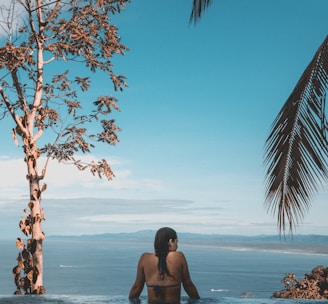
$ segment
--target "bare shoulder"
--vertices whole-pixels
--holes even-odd
[[[184,256],[183,252],[179,251],[170,251],[169,254],[179,257],[184,257]]]
[[[154,258],[155,255],[151,253],[143,253],[140,257],[140,261],[147,261]]]
[[[176,260],[185,261],[185,257],[183,253],[184,252],[178,251],[171,251],[170,253],[169,251],[168,257]]]

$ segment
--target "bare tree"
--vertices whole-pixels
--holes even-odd
[[[89,169],[93,175],[112,179],[114,175],[107,161],[84,163],[75,157],[79,153],[91,153],[100,143],[115,145],[119,140],[117,133],[120,129],[109,116],[113,109],[119,111],[116,97],[109,95],[96,97],[92,100],[83,97],[83,93],[91,87],[94,73],[105,73],[113,84],[113,89],[122,90],[126,86],[125,77],[113,73],[112,57],[115,53],[123,55],[127,48],[120,43],[117,27],[111,23],[111,16],[121,11],[129,0],[18,0],[16,6],[23,8],[22,21],[16,36],[13,27],[13,6],[8,9],[9,15],[0,26],[5,26],[9,35],[0,48],[0,113],[0,119],[12,120],[12,137],[17,146],[21,146],[27,169],[26,179],[29,185],[29,201],[20,224],[20,229],[28,239],[18,238],[16,242],[19,248],[18,263],[13,270],[18,294],[22,292],[37,294],[45,293],[43,282],[43,259],[42,248],[45,235],[42,229],[44,214],[41,204],[41,195],[46,189],[46,184],[40,185],[46,174],[48,160],[53,159],[74,165],[80,170]],[[45,156],[47,161],[39,168],[41,155]],[[78,67],[74,73],[69,70],[73,67]]]

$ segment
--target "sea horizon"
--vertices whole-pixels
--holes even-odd
[[[247,236],[234,234],[235,235],[225,234],[202,233],[180,232],[178,235],[180,245],[207,246],[211,246],[235,250],[255,250],[290,253],[317,254],[328,255],[328,236],[317,234],[300,234],[290,235],[285,237],[278,234],[267,235],[263,234]],[[51,235],[47,237],[50,239],[97,239],[120,240],[124,241],[129,240],[134,240],[139,242],[150,243],[152,244],[156,231],[157,230],[141,230],[134,232],[104,233],[96,234],[66,235]]]

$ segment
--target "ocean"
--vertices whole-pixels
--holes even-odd
[[[44,243],[44,283],[47,293],[43,296],[12,296],[15,288],[11,272],[16,262],[17,251],[14,240],[0,240],[1,247],[0,256],[0,303],[60,303],[64,304],[75,303],[107,303],[128,304],[128,293],[135,278],[137,262],[141,253],[153,251],[152,240],[114,239],[83,237],[85,238],[47,238]],[[273,250],[260,249],[245,247],[224,247],[207,243],[200,244],[189,242],[183,243],[183,239],[179,239],[179,250],[183,251],[188,261],[190,273],[193,281],[197,287],[202,299],[194,302],[190,301],[183,290],[181,303],[221,303],[225,304],[244,303],[260,303],[264,304],[291,303],[297,304],[306,303],[324,303],[328,301],[300,300],[287,300],[270,298],[275,291],[283,289],[281,281],[286,272],[291,272],[301,279],[315,267],[319,265],[328,266],[328,253],[315,254],[308,252],[305,247],[303,251]],[[146,287],[141,296],[141,303],[147,303]]]

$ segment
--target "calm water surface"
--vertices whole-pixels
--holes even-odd
[[[2,247],[8,249],[0,251],[0,303],[118,303],[129,303],[127,296],[135,278],[137,262],[141,253],[146,251],[153,252],[152,241],[136,242],[132,240],[86,239],[57,239],[47,238],[44,247],[44,281],[47,292],[45,296],[37,297],[29,296],[11,297],[15,289],[11,272],[14,266],[17,253],[14,241],[1,241]],[[179,250],[183,251],[188,260],[191,276],[202,298],[200,301],[190,302],[183,292],[181,303],[254,303],[270,304],[291,302],[296,304],[305,303],[323,303],[323,301],[270,299],[273,292],[284,288],[280,282],[287,271],[295,274],[297,278],[303,278],[305,273],[310,272],[316,265],[328,265],[328,255],[285,252],[277,252],[262,250],[249,250],[242,248],[229,249],[216,246],[183,244],[183,240],[179,241]],[[146,290],[141,295],[142,303],[147,303]]]

